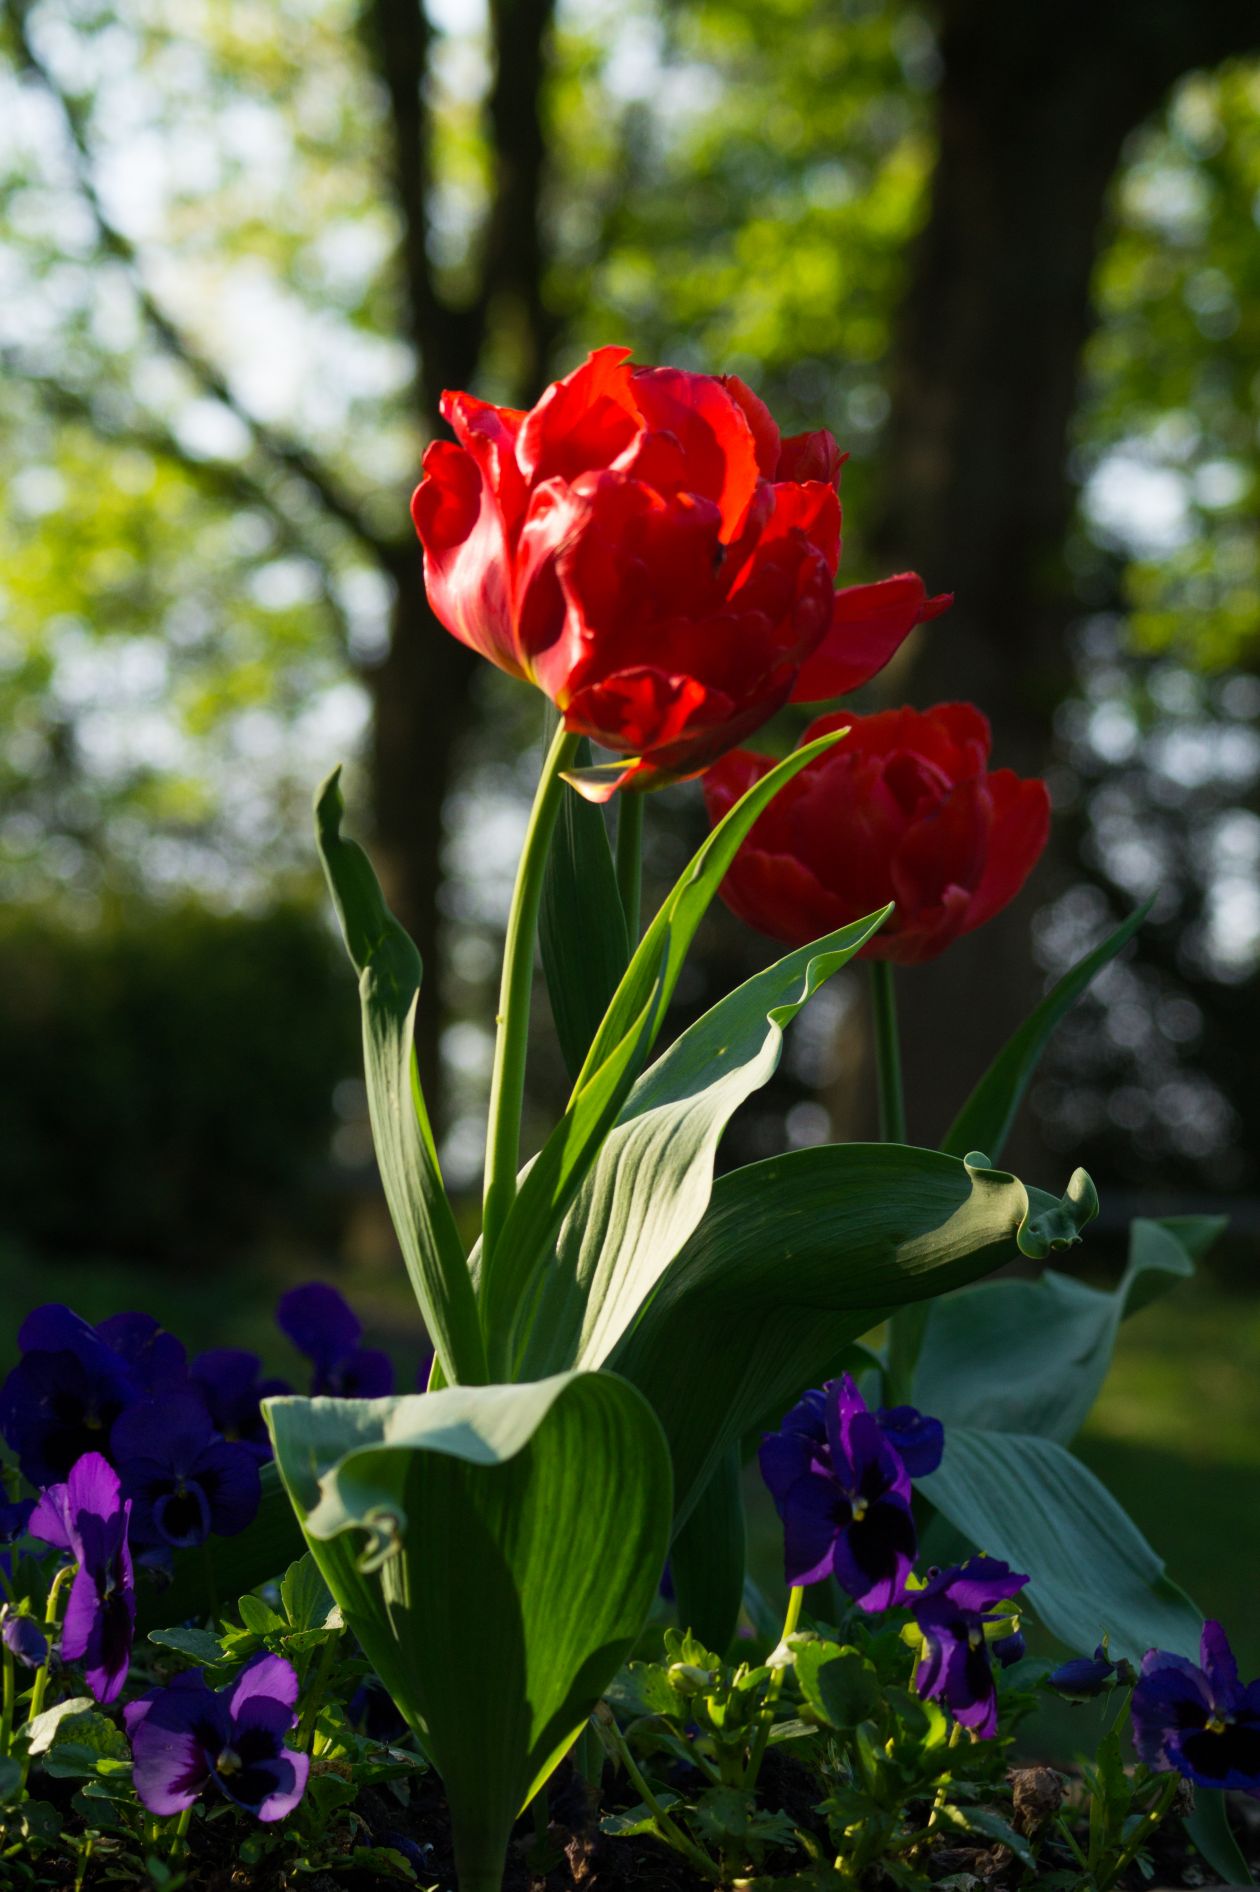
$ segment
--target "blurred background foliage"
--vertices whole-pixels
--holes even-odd
[[[1041,984],[1147,892],[1158,898],[1139,953],[1111,973],[1061,1036],[1018,1151],[1026,1171],[1088,1158],[1117,1226],[1129,1208],[1233,1200],[1239,1237],[1255,1242],[1260,1114],[1250,1073],[1260,931],[1260,28],[1252,7],[1205,0],[1005,11],[989,0],[453,0],[0,0],[0,866],[6,1095],[35,1098],[5,1156],[0,1226],[15,1255],[53,1244],[131,1258],[300,1239],[335,1254],[379,1224],[356,1083],[352,987],[336,975],[308,829],[311,787],[338,756],[352,759],[352,803],[429,966],[420,1051],[456,1186],[476,1178],[496,945],[535,760],[538,704],[474,664],[427,616],[406,503],[444,384],[523,401],[597,341],[622,338],[643,358],[742,373],[768,397],[786,430],[825,422],[852,453],[844,478],[848,578],[915,563],[960,603],[870,695],[871,704],[972,694],[994,718],[997,760],[1049,774],[1059,812],[1055,851],[1006,925],[964,943],[908,991],[918,1136],[930,1138]],[[860,978],[837,981],[731,1145],[735,1155],[869,1128]],[[681,790],[649,809],[649,871],[663,880],[700,832],[697,795]],[[762,951],[719,916],[681,1002],[693,1010]],[[539,1110],[559,1082],[541,1005]],[[73,1182],[63,1166],[76,1135],[93,1151]]]
[[[1157,901],[1140,943],[1062,1030],[1011,1161],[1053,1187],[1080,1160],[1098,1177],[1106,1216],[1083,1265],[1109,1268],[1130,1212],[1229,1207],[1234,1232],[1216,1277],[1135,1321],[1083,1448],[1201,1600],[1231,1621],[1247,1654],[1260,1507],[1238,1502],[1260,1472],[1254,1259],[1260,1222],[1257,963],[1260,953],[1260,16],[1246,0],[615,0],[0,0],[0,1083],[0,1279],[9,1331],[38,1300],[68,1299],[90,1317],[143,1304],[197,1345],[246,1343],[290,1369],[266,1318],[281,1288],[309,1273],[340,1275],[410,1382],[420,1341],[375,1184],[358,1072],[356,1000],[316,876],[308,810],[314,784],[344,756],[352,811],[427,962],[419,1049],[452,1184],[474,1193],[498,943],[537,756],[541,708],[531,693],[479,668],[428,618],[406,503],[446,385],[524,404],[596,342],[623,340],[641,358],[745,375],[790,430],[826,423],[845,446],[846,578],[914,566],[959,602],[870,692],[867,706],[972,695],[994,720],[996,761],[1049,775],[1058,813],[1053,850],[1010,915],[903,982],[915,1136],[930,1141],[1041,986],[1148,893]],[[833,981],[794,1029],[782,1074],[734,1126],[731,1158],[872,1129],[861,977]],[[681,1019],[770,951],[715,914],[678,997]],[[703,823],[691,788],[649,805],[647,870],[659,888],[682,864]],[[562,1080],[540,992],[534,1109],[554,1106]]]

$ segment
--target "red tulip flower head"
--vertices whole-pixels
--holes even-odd
[[[738,379],[632,366],[624,349],[606,346],[548,390],[527,414],[448,391],[441,407],[457,438],[431,444],[412,504],[432,610],[448,630],[497,666],[540,687],[562,711],[567,727],[628,759],[603,787],[584,790],[601,800],[619,787],[652,787],[698,773],[762,724],[792,697],[813,702],[853,688],[880,669],[915,623],[947,607],[912,574],[835,593],[841,518],[837,484],[843,457],[825,430],[783,439],[766,406]]]
[[[751,829],[722,886],[723,899],[748,924],[793,946],[805,944],[894,900],[895,912],[862,950],[865,956],[909,964],[936,957],[955,939],[987,922],[1015,896],[1040,856],[1049,833],[1049,796],[1042,780],[1022,780],[1009,770],[987,771],[991,734],[985,717],[970,704],[942,704],[924,713],[908,708],[867,716],[829,715],[814,722],[807,740],[847,724],[850,734],[786,784]],[[704,779],[707,809],[714,823],[772,764],[770,758],[741,749],[722,758]]]

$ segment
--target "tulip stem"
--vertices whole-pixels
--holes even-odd
[[[886,960],[870,960],[872,1009],[874,1022],[880,1137],[882,1141],[901,1144],[906,1141],[906,1125],[893,968]]]
[[[624,914],[630,952],[633,953],[639,941],[641,926],[641,886],[642,840],[645,798],[642,794],[626,792],[619,797],[616,842],[616,876]]]
[[[870,960],[871,1001],[874,1032],[880,1140],[904,1145],[906,1139],[905,1109],[893,968],[888,961]],[[916,1305],[901,1310],[890,1316],[885,1395],[887,1404],[894,1405],[910,1401],[912,1376],[922,1341],[923,1309]]]
[[[537,788],[516,877],[506,932],[489,1109],[483,1212],[482,1281],[488,1281],[495,1247],[516,1194],[536,933],[548,851],[564,791],[561,772],[572,764],[580,740],[559,725],[549,748]]]

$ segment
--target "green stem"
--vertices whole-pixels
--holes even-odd
[[[322,1647],[312,1674],[307,1681],[305,1691],[306,1698],[301,1719],[295,1740],[295,1749],[305,1753],[312,1744],[317,1716],[324,1699],[328,1680],[336,1657],[341,1631],[329,1635]]]
[[[774,1719],[774,1710],[783,1687],[786,1669],[781,1667],[774,1670],[768,1683],[762,1712],[755,1736],[743,1782],[744,1791],[751,1793],[754,1789],[768,1745]],[[793,1586],[790,1591],[783,1629],[780,1641],[780,1648],[795,1631],[799,1622],[804,1596],[804,1586]]]
[[[0,1709],[0,1756],[8,1756],[11,1746],[16,1690],[15,1659],[6,1644],[2,1649],[3,1661],[3,1691]]]
[[[870,960],[872,1010],[874,1022],[880,1134],[882,1142],[903,1143],[907,1140],[893,968],[886,960]]]
[[[42,1712],[53,1660],[53,1645],[59,1618],[61,1592],[74,1575],[77,1566],[71,1563],[64,1566],[57,1573],[50,1587],[45,1610],[44,1626],[48,1634],[48,1652],[44,1662],[36,1672],[27,1718],[27,1726]],[[20,1789],[24,1791],[30,1770],[32,1757],[28,1748],[22,1763]]]
[[[494,1251],[516,1193],[536,932],[548,851],[564,790],[561,774],[572,762],[580,739],[559,725],[546,757],[535,797],[516,878],[506,933],[489,1108],[483,1213],[482,1281],[488,1281]]]
[[[1115,1884],[1142,1848],[1150,1839],[1170,1809],[1177,1795],[1180,1779],[1179,1774],[1171,1773],[1157,1800],[1140,1821],[1116,1860],[1109,1874],[1099,1880],[1099,1892],[1107,1892],[1108,1888]]]
[[[874,1028],[880,1140],[901,1145],[906,1141],[905,1110],[893,968],[889,962],[874,959],[870,962],[872,1015]],[[886,1401],[891,1405],[910,1402],[914,1369],[922,1343],[925,1308],[913,1304],[894,1313],[889,1320]]]
[[[616,842],[616,877],[624,914],[630,951],[632,955],[639,941],[641,926],[641,886],[642,840],[645,796],[640,793],[624,793],[619,797]]]
[[[660,1838],[687,1859],[701,1874],[715,1883],[721,1883],[722,1874],[712,1859],[697,1846],[691,1842],[660,1805],[639,1768],[614,1718],[610,1716],[607,1727],[612,1742],[634,1788],[651,1814]]]
[[[177,1858],[186,1848],[186,1843],[192,1817],[193,1808],[189,1806],[179,1813],[172,1839],[169,1855],[172,1859]]]

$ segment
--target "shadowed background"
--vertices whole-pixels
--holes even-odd
[[[257,1316],[293,1278],[336,1274],[406,1359],[418,1346],[369,1158],[353,990],[317,885],[307,808],[316,780],[345,756],[351,810],[427,963],[419,1052],[452,1184],[476,1194],[498,940],[536,762],[541,700],[477,664],[429,618],[406,503],[446,385],[521,404],[598,342],[752,382],[787,432],[825,423],[845,446],[846,582],[910,566],[959,599],[871,689],[861,707],[972,696],[994,721],[996,763],[1049,776],[1058,814],[1051,853],[1005,917],[901,981],[914,1138],[929,1143],[1043,985],[1150,892],[1157,903],[1140,943],[1061,1032],[1009,1160],[1056,1190],[1078,1160],[1098,1179],[1106,1218],[1084,1264],[1107,1270],[1129,1213],[1229,1207],[1234,1226],[1212,1277],[1134,1325],[1087,1451],[1158,1543],[1187,1545],[1179,1575],[1223,1614],[1260,1546],[1238,1540],[1256,1514],[1257,1031],[1260,933],[1260,22],[1245,0],[897,4],[884,0],[289,0],[0,0],[0,1085],[0,1263],[11,1319],[54,1293],[93,1315],[143,1303],[193,1338],[263,1345]],[[863,979],[850,970],[796,1024],[784,1071],[732,1129],[730,1161],[873,1128]],[[680,1022],[770,950],[717,914],[680,992]],[[647,873],[659,892],[703,831],[693,787],[648,806]],[[560,1090],[540,992],[534,1127]]]

